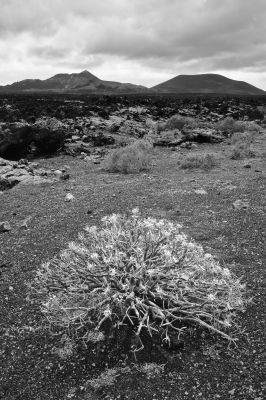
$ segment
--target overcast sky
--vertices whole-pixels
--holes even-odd
[[[266,0],[0,0],[0,85],[28,78],[37,78],[44,79],[60,72],[79,72],[86,69],[102,79],[152,86],[180,74],[212,73],[220,73],[233,79],[244,80],[266,90]]]

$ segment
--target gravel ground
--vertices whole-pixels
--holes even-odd
[[[263,400],[265,395],[265,295],[265,267],[266,251],[265,241],[266,135],[259,135],[255,143],[258,154],[254,159],[234,161],[229,159],[230,147],[226,144],[198,146],[192,154],[212,152],[220,159],[220,166],[208,172],[179,170],[178,161],[191,152],[187,150],[171,151],[167,149],[156,149],[150,171],[136,175],[107,174],[97,165],[66,156],[39,160],[42,167],[59,168],[67,164],[70,168],[70,180],[53,184],[29,185],[19,185],[0,194],[0,221],[7,220],[11,223],[12,231],[0,234],[0,284],[1,288],[0,321],[1,342],[0,351],[0,398],[5,400],[126,399],[158,399],[181,400],[185,399],[226,400]],[[139,360],[165,364],[164,374],[147,379],[147,375],[134,371],[118,376],[115,385],[96,391],[86,389],[86,382],[107,367],[123,364],[124,358],[119,352],[109,348],[104,349],[100,356],[93,348],[83,352],[77,352],[67,359],[60,358],[56,352],[57,340],[43,331],[41,323],[42,318],[38,305],[29,298],[26,283],[30,281],[39,265],[63,249],[70,240],[74,240],[86,224],[98,224],[101,217],[109,213],[129,211],[137,205],[144,214],[171,219],[184,225],[184,230],[229,267],[247,283],[247,295],[253,298],[247,310],[240,318],[244,332],[235,346],[208,336],[193,339],[182,348],[173,352],[160,351],[156,346],[147,354],[142,354]],[[232,206],[237,199],[247,203],[247,207],[238,209]],[[64,202],[66,193],[71,193],[76,197],[73,202]],[[21,222],[29,216],[28,229],[20,228]]]

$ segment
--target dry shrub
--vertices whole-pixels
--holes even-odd
[[[254,140],[254,135],[250,132],[237,132],[233,134],[231,138],[231,144],[236,145],[234,144],[245,143],[250,145]]]
[[[150,154],[152,147],[151,142],[144,140],[139,140],[125,147],[117,149],[110,153],[107,157],[104,164],[104,169],[110,172],[120,172],[125,174],[130,173],[137,173],[148,169],[150,164]]]
[[[183,169],[200,169],[209,170],[217,166],[218,166],[219,163],[216,156],[213,154],[207,154],[205,155],[194,155],[188,156],[181,162],[180,167]]]
[[[232,134],[232,133],[237,132],[243,132],[247,131],[252,132],[259,132],[260,130],[260,126],[253,121],[237,121],[235,120],[231,117],[226,117],[226,118],[220,121],[216,124],[216,128],[219,130],[228,132]]]
[[[255,157],[256,155],[255,153],[250,146],[250,144],[246,142],[237,142],[233,148],[231,155],[231,159],[236,160],[242,159]]]
[[[158,131],[165,131],[170,130],[168,131],[179,129],[177,130],[181,130],[187,125],[191,127],[191,128],[198,127],[198,124],[195,118],[183,116],[176,114],[178,115],[174,115],[167,120],[166,122],[158,124]]]
[[[87,342],[98,335],[108,337],[126,326],[130,328],[137,348],[143,348],[142,333],[150,335],[151,339],[158,338],[163,342],[170,343],[173,336],[184,337],[188,328],[205,329],[231,340],[231,330],[236,328],[236,311],[244,309],[243,291],[244,287],[228,268],[223,268],[213,256],[205,253],[202,246],[190,240],[181,230],[181,226],[166,220],[141,217],[137,208],[129,216],[115,215],[103,217],[101,227],[90,226],[80,235],[78,242],[72,243],[55,258],[41,266],[31,286],[32,291],[42,299],[42,311],[46,318],[51,332],[55,328],[68,335],[77,342]]]

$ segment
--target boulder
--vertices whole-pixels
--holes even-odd
[[[0,224],[0,233],[2,233],[7,232],[11,230],[11,227],[8,221],[1,221]]]

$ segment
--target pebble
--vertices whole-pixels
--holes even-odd
[[[203,195],[207,195],[207,192],[203,189],[196,189],[195,192],[197,194]]]
[[[67,193],[65,197],[65,201],[67,202],[71,202],[75,200],[75,198],[71,193]]]
[[[244,201],[239,199],[237,200],[233,203],[233,208],[238,210],[241,209],[246,209],[250,206],[249,205],[247,201]]]
[[[0,233],[2,233],[10,231],[11,229],[10,223],[7,221],[4,221],[0,222]]]

